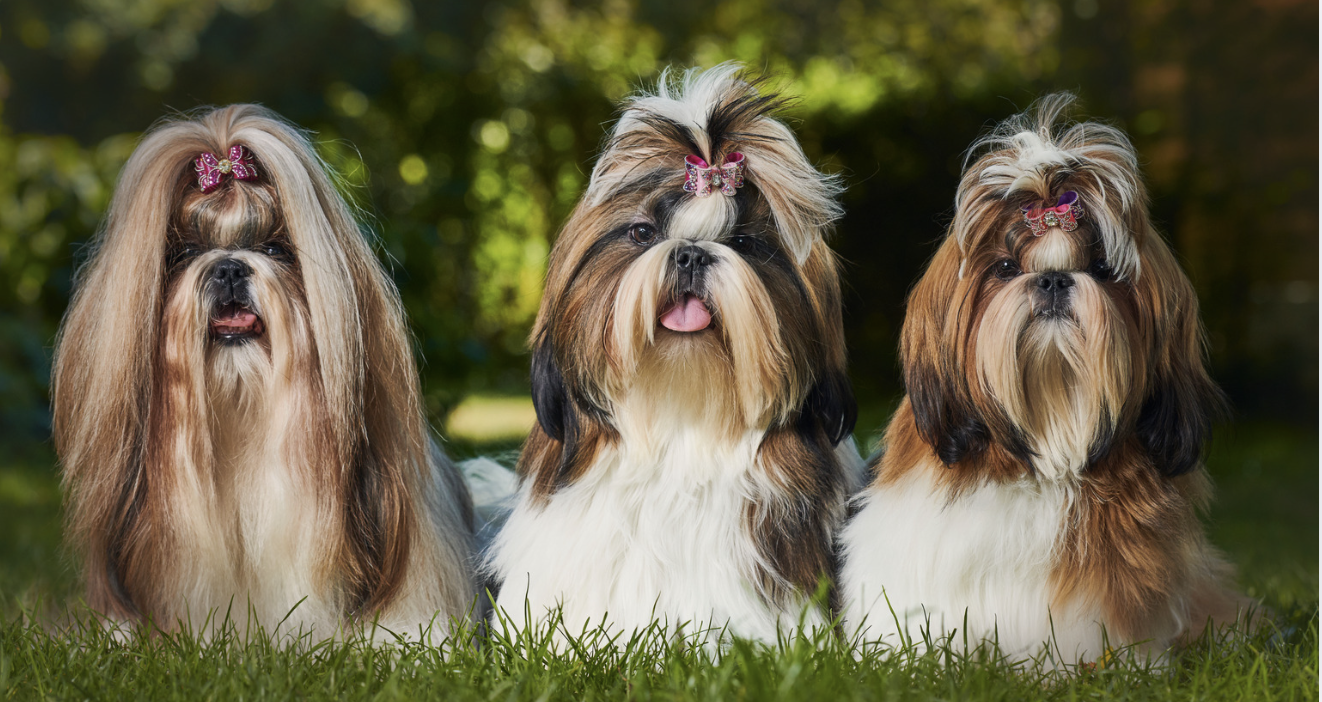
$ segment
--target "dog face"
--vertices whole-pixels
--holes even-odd
[[[810,377],[815,354],[808,345],[821,323],[801,267],[778,233],[767,203],[750,182],[733,197],[713,196],[700,200],[683,191],[682,171],[659,187],[607,197],[601,205],[573,222],[571,232],[592,242],[574,263],[575,273],[558,297],[563,310],[549,329],[554,346],[572,350],[564,365],[577,371],[576,381],[593,404],[605,409],[641,384],[650,397],[693,398],[718,421],[730,420],[739,427],[761,425],[794,409],[805,389],[801,378]]]
[[[552,252],[545,295],[532,338],[534,397],[544,437],[565,447],[559,469],[539,477],[549,490],[585,465],[577,448],[615,439],[622,406],[641,407],[651,422],[666,425],[689,422],[707,427],[715,438],[797,421],[810,401],[834,442],[852,429],[852,401],[845,378],[836,263],[821,237],[838,213],[834,182],[811,167],[789,130],[769,116],[783,101],[734,76],[733,67],[688,75],[683,85],[630,101],[597,163],[587,192],[567,223]]]
[[[1047,480],[1078,474],[1100,460],[1115,446],[1136,437],[1163,472],[1176,475],[1194,467],[1218,394],[1202,366],[1201,330],[1193,288],[1148,220],[1146,197],[1132,147],[1121,131],[1091,122],[1058,128],[1055,123],[1067,101],[1048,102],[1036,116],[1012,120],[974,147],[984,151],[962,177],[953,231],[911,296],[903,348],[910,401],[920,433],[948,466],[977,457],[1011,475],[1026,467]]]
[[[284,222],[275,187],[259,179],[251,183],[224,182],[206,194],[193,187],[186,190],[172,219],[163,265],[165,285],[162,331],[163,356],[185,367],[205,368],[210,397],[223,404],[269,391],[273,369],[278,365],[283,375],[297,374],[303,377],[315,372],[316,340],[311,327],[310,311],[298,255]],[[255,167],[257,174],[265,171],[260,162]]]

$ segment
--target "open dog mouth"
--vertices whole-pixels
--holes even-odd
[[[691,294],[686,294],[670,305],[660,314],[659,323],[664,327],[672,331],[683,333],[695,333],[706,329],[712,324],[712,314],[701,298]]]
[[[1067,306],[1051,306],[1033,310],[1033,320],[1054,321],[1074,321],[1073,311]]]
[[[234,303],[230,303],[220,307],[211,317],[209,326],[212,337],[227,343],[240,342],[259,337],[264,333],[264,325],[261,318],[247,307]]]

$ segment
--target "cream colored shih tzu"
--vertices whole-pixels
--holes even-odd
[[[456,469],[433,445],[422,413],[416,368],[398,294],[305,135],[274,114],[257,106],[236,105],[160,124],[146,135],[123,169],[94,253],[81,272],[59,337],[54,376],[55,437],[68,496],[68,536],[82,556],[88,604],[116,621],[147,621],[162,629],[215,627],[226,615],[243,627],[254,616],[269,634],[307,632],[323,638],[372,621],[400,635],[441,639],[473,604],[471,504]]]

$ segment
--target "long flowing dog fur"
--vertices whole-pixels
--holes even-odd
[[[892,645],[928,626],[936,637],[957,631],[973,640],[995,637],[1008,653],[1033,656],[1051,638],[1051,653],[1063,664],[1103,654],[1103,629],[1111,645],[1136,644],[1153,653],[1200,631],[1208,621],[1233,621],[1243,601],[1229,589],[1229,568],[1206,541],[1196,514],[1209,503],[1210,485],[1199,455],[1222,396],[1204,370],[1201,322],[1193,287],[1148,219],[1146,194],[1132,147],[1122,132],[1099,123],[1066,123],[1061,114],[1074,98],[1064,94],[1045,98],[1034,110],[1009,120],[973,147],[976,160],[962,177],[950,232],[910,296],[901,347],[907,395],[888,428],[873,482],[860,498],[860,510],[843,533],[846,628]],[[1024,223],[1020,205],[1055,199],[1069,189],[1077,192],[1085,213],[1076,231],[1053,228],[1035,237]]]
[[[836,182],[813,169],[790,131],[771,115],[785,103],[727,64],[674,81],[664,75],[656,92],[629,100],[593,171],[591,184],[553,247],[543,302],[532,334],[534,399],[539,421],[521,453],[518,503],[489,553],[488,568],[502,584],[497,603],[518,627],[524,625],[525,604],[535,619],[558,607],[570,632],[604,623],[625,632],[659,621],[676,631],[727,627],[733,633],[766,639],[798,621],[819,583],[836,575],[832,537],[860,463],[849,436],[856,413],[845,369],[837,263],[823,238],[838,213]],[[696,197],[684,191],[684,157],[693,153],[716,165],[735,150],[746,156],[746,184],[733,196]],[[712,312],[712,327],[682,334],[657,323],[667,306],[696,296]],[[706,265],[687,278],[680,257],[701,259]],[[808,622],[818,624],[829,618],[810,608]]]
[[[305,136],[267,109],[238,104],[161,124],[145,136],[123,170],[93,254],[81,273],[58,340],[53,389],[55,437],[66,484],[69,538],[82,556],[88,603],[115,620],[149,620],[165,630],[227,615],[245,623],[248,606],[270,631],[291,611],[283,631],[308,630],[330,637],[346,626],[376,620],[400,634],[415,636],[436,617],[435,637],[471,607],[471,506],[454,466],[433,446],[423,417],[415,364],[398,294]],[[254,153],[258,181],[226,180],[211,194],[199,191],[192,163],[203,151],[223,155],[235,143]],[[215,335],[212,320],[227,301],[260,319],[259,335],[228,341]],[[233,289],[218,281],[224,268],[241,272]]]

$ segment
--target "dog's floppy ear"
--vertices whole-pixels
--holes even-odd
[[[538,420],[521,454],[518,469],[521,475],[534,481],[534,493],[542,498],[548,497],[560,488],[573,482],[589,466],[604,442],[613,436],[613,430],[589,407],[580,406],[559,368],[548,331],[537,334],[534,346],[531,372],[534,407]]]
[[[566,427],[573,423],[572,410],[562,374],[555,362],[552,346],[544,333],[534,346],[531,369],[532,398],[537,419],[543,431],[552,438],[561,442],[565,441]]]
[[[1176,476],[1193,470],[1199,463],[1203,446],[1210,433],[1211,424],[1215,417],[1223,411],[1224,399],[1220,390],[1202,373],[1176,372],[1158,374],[1140,412],[1136,427],[1138,435],[1159,471],[1168,476]]]
[[[954,237],[948,237],[909,296],[901,343],[901,357],[906,388],[918,433],[933,449],[944,464],[951,466],[986,449],[990,440],[989,430],[977,415],[955,356],[958,351],[947,329],[952,324],[947,315],[955,313],[951,308],[957,290],[960,255]]]
[[[987,448],[990,438],[988,429],[970,410],[971,404],[958,395],[955,385],[960,378],[952,379],[944,377],[938,365],[920,359],[906,363],[905,382],[918,433],[933,449],[944,464],[951,466],[968,457],[975,457]]]
[[[192,159],[208,146],[203,134],[189,123],[168,123],[145,136],[121,171],[105,222],[95,237],[89,260],[77,271],[72,299],[63,319],[56,343],[51,391],[54,441],[62,467],[67,507],[66,537],[82,558],[89,604],[103,613],[129,618],[141,610],[125,580],[127,554],[142,541],[141,507],[151,480],[144,477],[144,451],[156,385],[153,362],[161,315],[170,216],[182,186],[190,177]],[[111,324],[108,320],[133,320],[134,324]]]
[[[1225,396],[1208,375],[1204,365],[1204,341],[1196,293],[1166,245],[1155,232],[1149,232],[1139,286],[1141,299],[1154,300],[1155,329],[1164,331],[1164,335],[1158,338],[1148,388],[1137,419],[1136,431],[1155,466],[1163,475],[1174,476],[1191,471],[1199,464],[1203,445],[1210,434],[1211,423],[1226,412]]]
[[[809,393],[804,404],[801,416],[815,421],[833,446],[838,444],[853,432],[857,419],[857,405],[849,379],[842,371],[832,370],[814,384]]]

